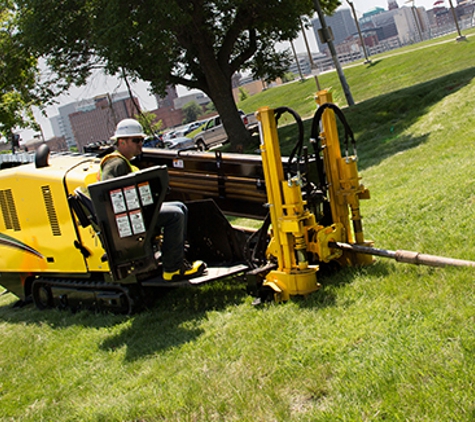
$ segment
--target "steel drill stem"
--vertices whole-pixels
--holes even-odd
[[[329,246],[340,249],[353,252],[378,256],[393,259],[399,262],[437,267],[453,266],[460,267],[475,267],[475,261],[470,261],[424,254],[417,252],[401,250],[394,251],[370,247],[362,245],[344,243],[342,242],[329,242]]]

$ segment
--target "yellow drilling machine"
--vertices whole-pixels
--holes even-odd
[[[439,266],[449,265],[474,266],[474,262],[437,257],[406,251],[390,251],[374,248],[371,242],[364,239],[359,200],[369,199],[369,192],[361,183],[357,168],[356,146],[353,134],[341,110],[333,103],[329,92],[321,91],[316,95],[317,109],[313,119],[309,144],[305,146],[302,120],[294,111],[285,107],[273,109],[264,107],[257,111],[260,137],[260,155],[252,155],[146,148],[136,164],[141,170],[113,180],[96,182],[101,157],[110,151],[110,147],[91,147],[83,153],[50,154],[46,144],[37,149],[33,163],[6,166],[0,170],[0,285],[20,299],[19,304],[32,300],[38,308],[94,309],[125,313],[131,313],[141,308],[152,290],[180,286],[196,286],[221,278],[246,277],[249,293],[256,297],[256,302],[267,300],[284,301],[295,295],[307,295],[319,289],[318,268],[330,264],[340,266],[359,266],[372,264],[375,254],[403,262]],[[189,208],[187,259],[204,259],[209,267],[204,275],[187,281],[164,282],[159,255],[161,234],[156,231],[156,219],[162,203],[169,200],[182,200]],[[278,121],[284,113],[289,113],[297,121],[298,139],[289,157],[281,157],[277,129]],[[262,220],[262,226],[256,230],[238,228],[230,224],[226,216],[239,216]],[[343,155],[337,128],[337,117],[344,131]]]

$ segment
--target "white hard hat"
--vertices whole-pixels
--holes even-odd
[[[116,141],[120,138],[129,137],[141,137],[145,138],[146,134],[143,132],[143,128],[141,124],[137,120],[128,118],[129,119],[124,119],[120,121],[117,125],[116,130],[114,134],[111,138],[111,140]]]

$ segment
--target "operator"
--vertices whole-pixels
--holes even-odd
[[[184,245],[186,236],[187,220],[187,207],[182,202],[163,202],[156,225],[163,229],[163,241],[161,246],[163,270],[162,278],[166,281],[176,281],[188,279],[202,275],[206,268],[206,264],[202,261],[198,260],[190,264],[184,259]],[[124,119],[118,123],[115,133],[111,139],[114,143],[115,151],[107,155],[101,160],[99,176],[100,180],[106,180],[140,170],[131,164],[130,160],[141,153],[144,140],[146,136],[140,123],[134,119]]]

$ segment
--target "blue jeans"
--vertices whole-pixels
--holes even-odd
[[[188,209],[182,202],[164,202],[161,207],[157,222],[158,227],[163,227],[163,241],[161,246],[163,270],[166,272],[174,272],[182,268],[184,257],[184,244],[186,237]]]

